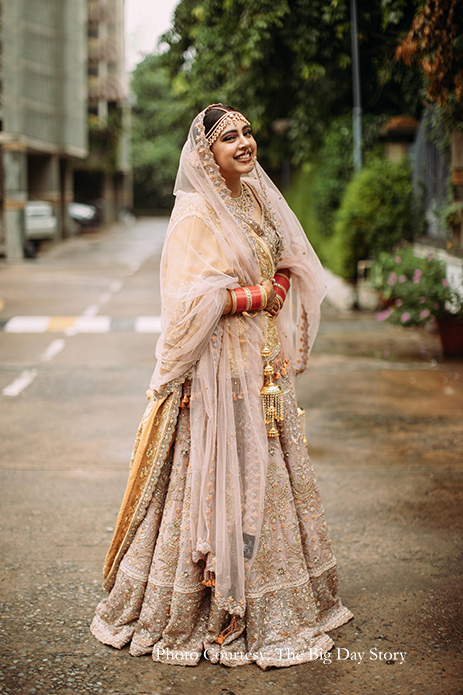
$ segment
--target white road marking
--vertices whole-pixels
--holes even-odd
[[[109,332],[111,329],[112,318],[106,315],[102,316],[83,313],[80,316],[74,317],[74,324],[65,328],[61,332],[67,337],[76,335],[78,333],[98,333]],[[9,320],[4,327],[4,332],[17,333],[45,333],[48,329],[50,322],[54,317],[49,316],[43,317],[16,316]],[[125,320],[129,325],[132,320],[134,332],[143,333],[161,333],[161,316],[152,315],[150,316],[141,316]]]
[[[77,331],[75,327],[74,326],[70,326],[64,330],[64,335],[68,337],[71,336],[73,336],[77,334]]]
[[[111,298],[112,297],[112,293],[111,291],[107,291],[107,292],[101,294],[98,300],[98,304],[100,307],[104,304],[108,302]]]
[[[41,333],[46,331],[49,323],[50,317],[48,316],[16,316],[11,319],[5,324],[4,331],[14,333]]]
[[[78,333],[102,333],[109,332],[110,328],[111,320],[110,316],[78,316],[74,323],[74,327]]]
[[[111,282],[110,288],[111,292],[115,293],[119,292],[122,288],[123,285],[122,281],[118,280]]]
[[[135,319],[135,324],[134,328],[135,332],[142,333],[161,333],[161,316],[140,316]]]
[[[31,369],[27,370],[24,370],[18,378],[9,385],[3,389],[2,393],[6,396],[15,397],[28,386],[33,382],[38,373],[38,369]]]
[[[95,304],[88,307],[82,312],[82,316],[96,316],[98,313],[100,308],[98,304]]]
[[[61,352],[65,346],[65,339],[57,339],[52,341],[45,351],[40,357],[41,361],[50,361],[55,356]]]

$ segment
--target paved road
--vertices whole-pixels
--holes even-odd
[[[315,695],[370,693],[459,693],[458,675],[462,622],[458,563],[461,547],[463,362],[442,360],[437,336],[378,324],[370,314],[339,315],[325,302],[321,328],[308,373],[298,383],[299,402],[307,407],[309,444],[339,562],[341,597],[355,614],[355,620],[333,633],[336,644],[329,659],[286,669],[263,672],[253,665],[229,670],[203,662],[194,669],[153,664],[149,657],[135,658],[99,644],[87,631],[95,605],[102,596],[101,568],[125,484],[133,438],[146,402],[144,394],[153,368],[156,322],[159,314],[158,273],[159,253],[166,225],[160,218],[73,238],[43,252],[37,260],[0,267],[0,376],[2,432],[1,483],[2,564],[0,570],[3,605],[1,694],[195,695],[201,690],[216,695],[309,693]]]

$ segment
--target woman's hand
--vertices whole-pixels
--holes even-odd
[[[267,298],[267,303],[264,308],[267,312],[272,307],[275,302],[276,294],[274,290],[272,281],[270,279],[263,281],[262,286],[266,292]]]
[[[262,287],[263,286],[267,294],[267,303],[264,309],[273,317],[277,316],[280,309],[280,304],[278,300],[277,301],[277,296],[274,290],[272,281],[269,279],[262,283]]]
[[[273,289],[273,285],[272,283],[273,297],[273,303],[269,300],[267,306],[265,310],[273,317],[276,317],[280,311],[282,307],[283,303],[279,295],[277,295]],[[289,279],[290,277],[290,271],[287,269],[278,269],[277,273],[283,275]],[[265,282],[273,282],[270,280]],[[266,286],[266,283],[263,284]]]

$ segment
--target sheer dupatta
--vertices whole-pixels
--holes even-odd
[[[261,355],[265,314],[260,313],[254,317],[222,315],[228,288],[257,284],[263,281],[254,242],[245,221],[234,216],[229,193],[205,139],[202,112],[195,119],[182,152],[175,188],[176,200],[165,242],[161,262],[162,331],[156,350],[158,360],[150,385],[154,399],[162,397],[187,378],[191,379],[190,419],[191,427],[191,449],[190,466],[192,478],[190,532],[193,560],[215,573],[215,595],[218,605],[232,614],[244,615],[246,578],[257,550],[262,522],[268,455],[267,434],[263,419],[260,392],[263,382],[263,363]],[[305,368],[318,326],[320,304],[324,293],[323,271],[298,222],[273,184],[257,163],[249,179],[269,208],[273,208],[284,242],[279,266],[291,269],[298,305],[298,338],[295,346],[292,334],[290,301],[280,314],[278,324],[283,347],[300,372]]]

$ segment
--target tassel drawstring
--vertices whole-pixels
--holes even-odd
[[[231,621],[227,628],[226,628],[213,640],[221,646],[227,637],[235,632],[239,629],[238,623],[235,616],[232,616]]]

